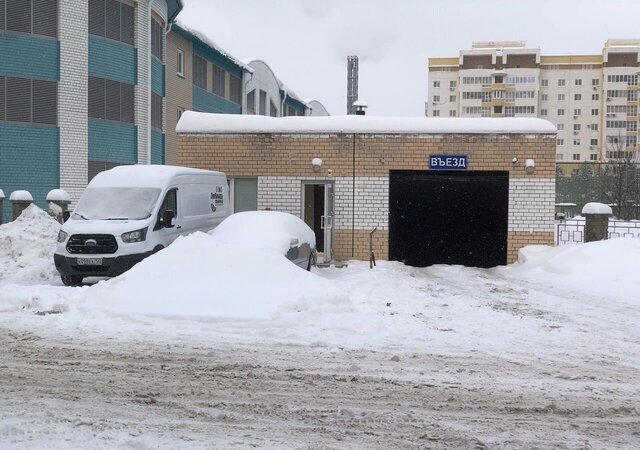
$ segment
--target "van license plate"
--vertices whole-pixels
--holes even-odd
[[[101,266],[102,264],[102,258],[78,258],[77,260],[77,264],[79,265],[90,266]]]

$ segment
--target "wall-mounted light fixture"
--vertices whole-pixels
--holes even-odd
[[[311,162],[312,167],[314,172],[319,172],[322,166],[322,165],[323,162],[321,158],[313,158]]]
[[[535,171],[535,161],[532,159],[527,159],[525,162],[525,170],[527,174],[533,174]]]
[[[519,161],[517,157],[513,157],[512,162],[512,163],[514,167],[518,165],[519,163]]]

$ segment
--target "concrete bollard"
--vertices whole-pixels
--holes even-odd
[[[29,192],[24,190],[19,190],[11,193],[10,197],[10,201],[12,205],[12,220],[16,220],[27,207],[33,203],[33,198]]]
[[[4,224],[3,223],[4,212],[3,205],[5,197],[4,193],[2,189],[0,189],[0,225]]]
[[[608,239],[608,221],[610,216],[612,216],[612,209],[607,205],[595,202],[586,203],[582,210],[582,214],[585,218],[585,242],[593,242]]]
[[[65,212],[68,211],[68,207],[71,201],[69,194],[65,191],[61,189],[52,189],[47,195],[46,199],[48,203],[48,210],[49,214],[62,224],[64,222]]]

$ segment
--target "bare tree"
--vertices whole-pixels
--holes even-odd
[[[637,163],[633,161],[637,158],[636,153],[627,148],[627,138],[620,133],[616,136],[607,137],[606,147],[607,151],[605,163],[601,165],[599,172],[600,186],[603,200],[613,206],[614,213],[619,219],[628,220],[639,218],[638,204],[640,200],[640,178]]]

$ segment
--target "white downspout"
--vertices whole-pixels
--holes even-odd
[[[155,0],[149,0],[149,19],[147,24],[149,28],[148,37],[148,119],[147,140],[148,140],[147,147],[147,164],[150,165],[151,163],[152,146],[151,135],[152,106],[152,31],[151,27],[152,13],[152,7]]]
[[[288,93],[285,86],[284,90],[284,94],[283,99],[281,103],[280,117],[284,117],[284,104],[288,95]]]

